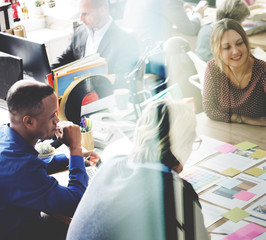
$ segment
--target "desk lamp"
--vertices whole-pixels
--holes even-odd
[[[136,119],[137,120],[140,115],[142,111],[142,110],[139,99],[139,94],[147,93],[148,91],[144,89],[145,90],[139,91],[137,89],[137,85],[136,81],[140,74],[144,74],[145,72],[145,65],[148,60],[149,57],[162,51],[162,43],[161,41],[156,43],[153,47],[148,46],[145,50],[143,54],[139,59],[134,68],[130,73],[126,73],[125,76],[125,80],[126,78],[130,89],[130,93],[132,100],[135,115]],[[151,95],[150,92],[149,95]]]

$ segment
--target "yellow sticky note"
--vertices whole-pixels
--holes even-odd
[[[266,157],[266,151],[260,150],[259,149],[254,152],[249,155],[254,158],[261,159]]]
[[[240,173],[241,173],[241,171],[237,169],[233,168],[228,168],[220,173],[222,173],[222,174],[232,177]]]
[[[247,170],[244,172],[254,176],[259,176],[266,172],[266,171],[260,168],[254,167],[252,168]]]
[[[235,146],[240,149],[243,150],[247,150],[258,146],[259,145],[246,141],[243,142],[236,145]]]
[[[222,216],[234,222],[238,222],[243,219],[251,215],[247,212],[237,207],[234,207],[236,208],[232,209],[229,211],[221,215]]]

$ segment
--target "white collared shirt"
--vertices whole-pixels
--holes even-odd
[[[96,53],[100,44],[101,41],[104,35],[108,29],[112,22],[112,18],[110,17],[109,16],[109,21],[100,29],[94,32],[90,29],[88,29],[88,36],[86,44],[85,55],[85,56]]]

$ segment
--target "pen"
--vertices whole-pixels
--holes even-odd
[[[92,120],[88,118],[87,120],[88,130],[91,130],[92,128]]]
[[[81,131],[84,132],[89,132],[92,128],[92,120],[88,118],[84,117],[82,117],[80,123]]]
[[[80,124],[81,132],[84,133],[85,131],[84,125],[82,120],[82,118]]]
[[[223,233],[215,232],[207,232],[210,234],[225,235],[229,235],[227,233]]]

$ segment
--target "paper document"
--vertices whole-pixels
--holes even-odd
[[[250,220],[266,227],[266,196],[263,197],[254,203],[246,209],[244,210],[251,214],[251,217],[248,219]]]
[[[242,173],[237,176],[233,178],[236,180],[239,180],[241,183],[236,186],[232,185],[234,186],[232,188],[228,188],[220,186],[218,186],[200,195],[200,198],[209,202],[214,203],[222,207],[231,209],[235,207],[237,207],[242,208],[258,198],[264,194],[265,194],[266,184],[264,180],[245,174]],[[240,192],[244,191],[255,194],[254,195],[254,196],[248,200],[247,201],[239,199],[234,197],[234,195]]]
[[[204,218],[204,224],[206,228],[207,228],[222,218],[221,214],[225,213],[228,210],[212,205],[207,203],[203,201],[200,201],[200,203],[202,207],[202,211]]]
[[[225,177],[223,176],[212,172],[198,167],[192,167],[192,168],[185,171],[184,170],[178,175],[183,179],[184,179],[190,183],[193,187],[196,192],[198,193],[210,187],[224,179]]]
[[[202,135],[198,137],[202,140],[199,149],[196,150],[192,152],[188,160],[185,164],[184,166],[184,170],[192,165],[193,165],[202,160],[218,152],[215,148],[225,143],[223,142],[218,140]]]
[[[233,153],[229,152],[231,153],[221,154],[216,156],[203,162],[199,163],[199,166],[208,168],[214,171],[220,172],[220,173],[224,171],[229,168],[239,169],[237,170],[243,171],[249,168],[262,161],[261,159],[259,160],[253,160],[247,157],[246,157]]]

